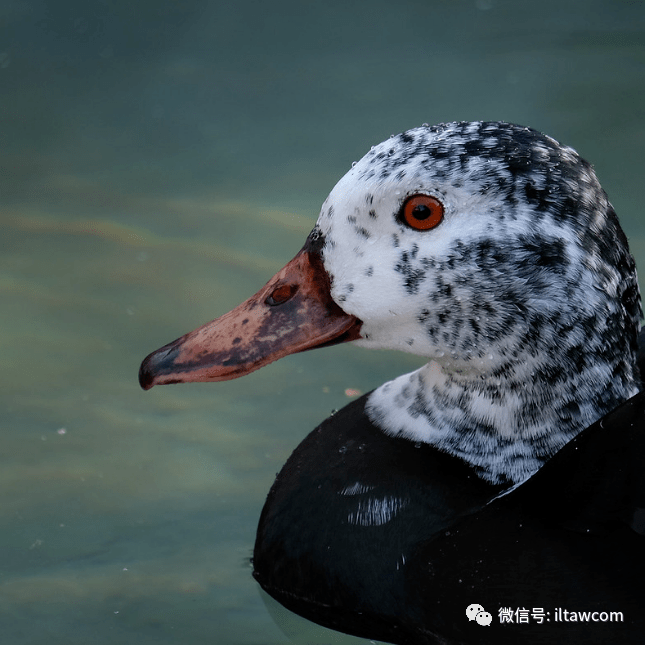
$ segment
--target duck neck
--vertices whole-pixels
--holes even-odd
[[[433,360],[417,371],[402,376],[381,386],[370,395],[366,410],[372,422],[388,434],[430,444],[467,462],[481,478],[496,484],[516,484],[538,471],[545,461],[577,434],[638,392],[640,386],[633,360],[583,362],[567,371],[554,361],[533,359],[512,363],[480,365],[479,369]]]

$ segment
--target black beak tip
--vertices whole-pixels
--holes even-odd
[[[157,376],[166,375],[163,381],[164,383],[177,382],[180,381],[172,381],[167,378],[167,375],[172,373],[176,368],[174,361],[177,354],[176,348],[180,343],[182,338],[172,342],[149,354],[142,362],[139,371],[139,383],[143,390],[150,390],[156,383]]]
[[[153,354],[151,354],[143,361],[140,367],[138,377],[140,386],[144,390],[148,390],[152,388],[154,384],[154,376],[153,372],[150,368],[150,359]]]

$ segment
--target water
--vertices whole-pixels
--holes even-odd
[[[325,3],[185,2],[65,2],[8,2],[0,10],[6,32],[0,40],[1,171],[0,318],[2,331],[0,517],[0,619],[3,644],[150,643],[284,644],[290,641],[340,643],[344,638],[278,615],[278,628],[250,576],[249,560],[259,511],[277,470],[305,434],[356,391],[365,391],[420,364],[414,357],[341,346],[290,357],[238,381],[140,390],[135,376],[145,354],[227,310],[252,294],[300,248],[328,191],[357,158],[391,133],[424,123],[460,119],[503,119],[537,127],[573,146],[592,161],[621,218],[639,266],[645,268],[642,91],[645,69],[645,8],[639,3],[593,2],[549,1],[536,4],[505,1]]]

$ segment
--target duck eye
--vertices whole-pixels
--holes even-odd
[[[434,197],[427,195],[420,194],[409,197],[404,203],[400,212],[400,218],[402,222],[411,228],[419,231],[432,229],[438,225],[443,219],[444,208],[442,203]]]

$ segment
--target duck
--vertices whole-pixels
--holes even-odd
[[[534,129],[504,122],[480,121],[419,126],[372,147],[339,181],[323,204],[316,225],[295,257],[253,296],[228,313],[149,354],[141,364],[138,381],[145,390],[160,384],[226,380],[241,377],[289,354],[346,342],[362,347],[399,350],[423,357],[425,365],[375,388],[321,422],[294,451],[274,481],[261,514],[253,554],[253,575],[263,590],[288,609],[320,625],[355,636],[401,645],[585,643],[644,643],[645,636],[645,402],[640,375],[645,366],[645,340],[636,267],[618,218],[591,165],[571,148]]]

